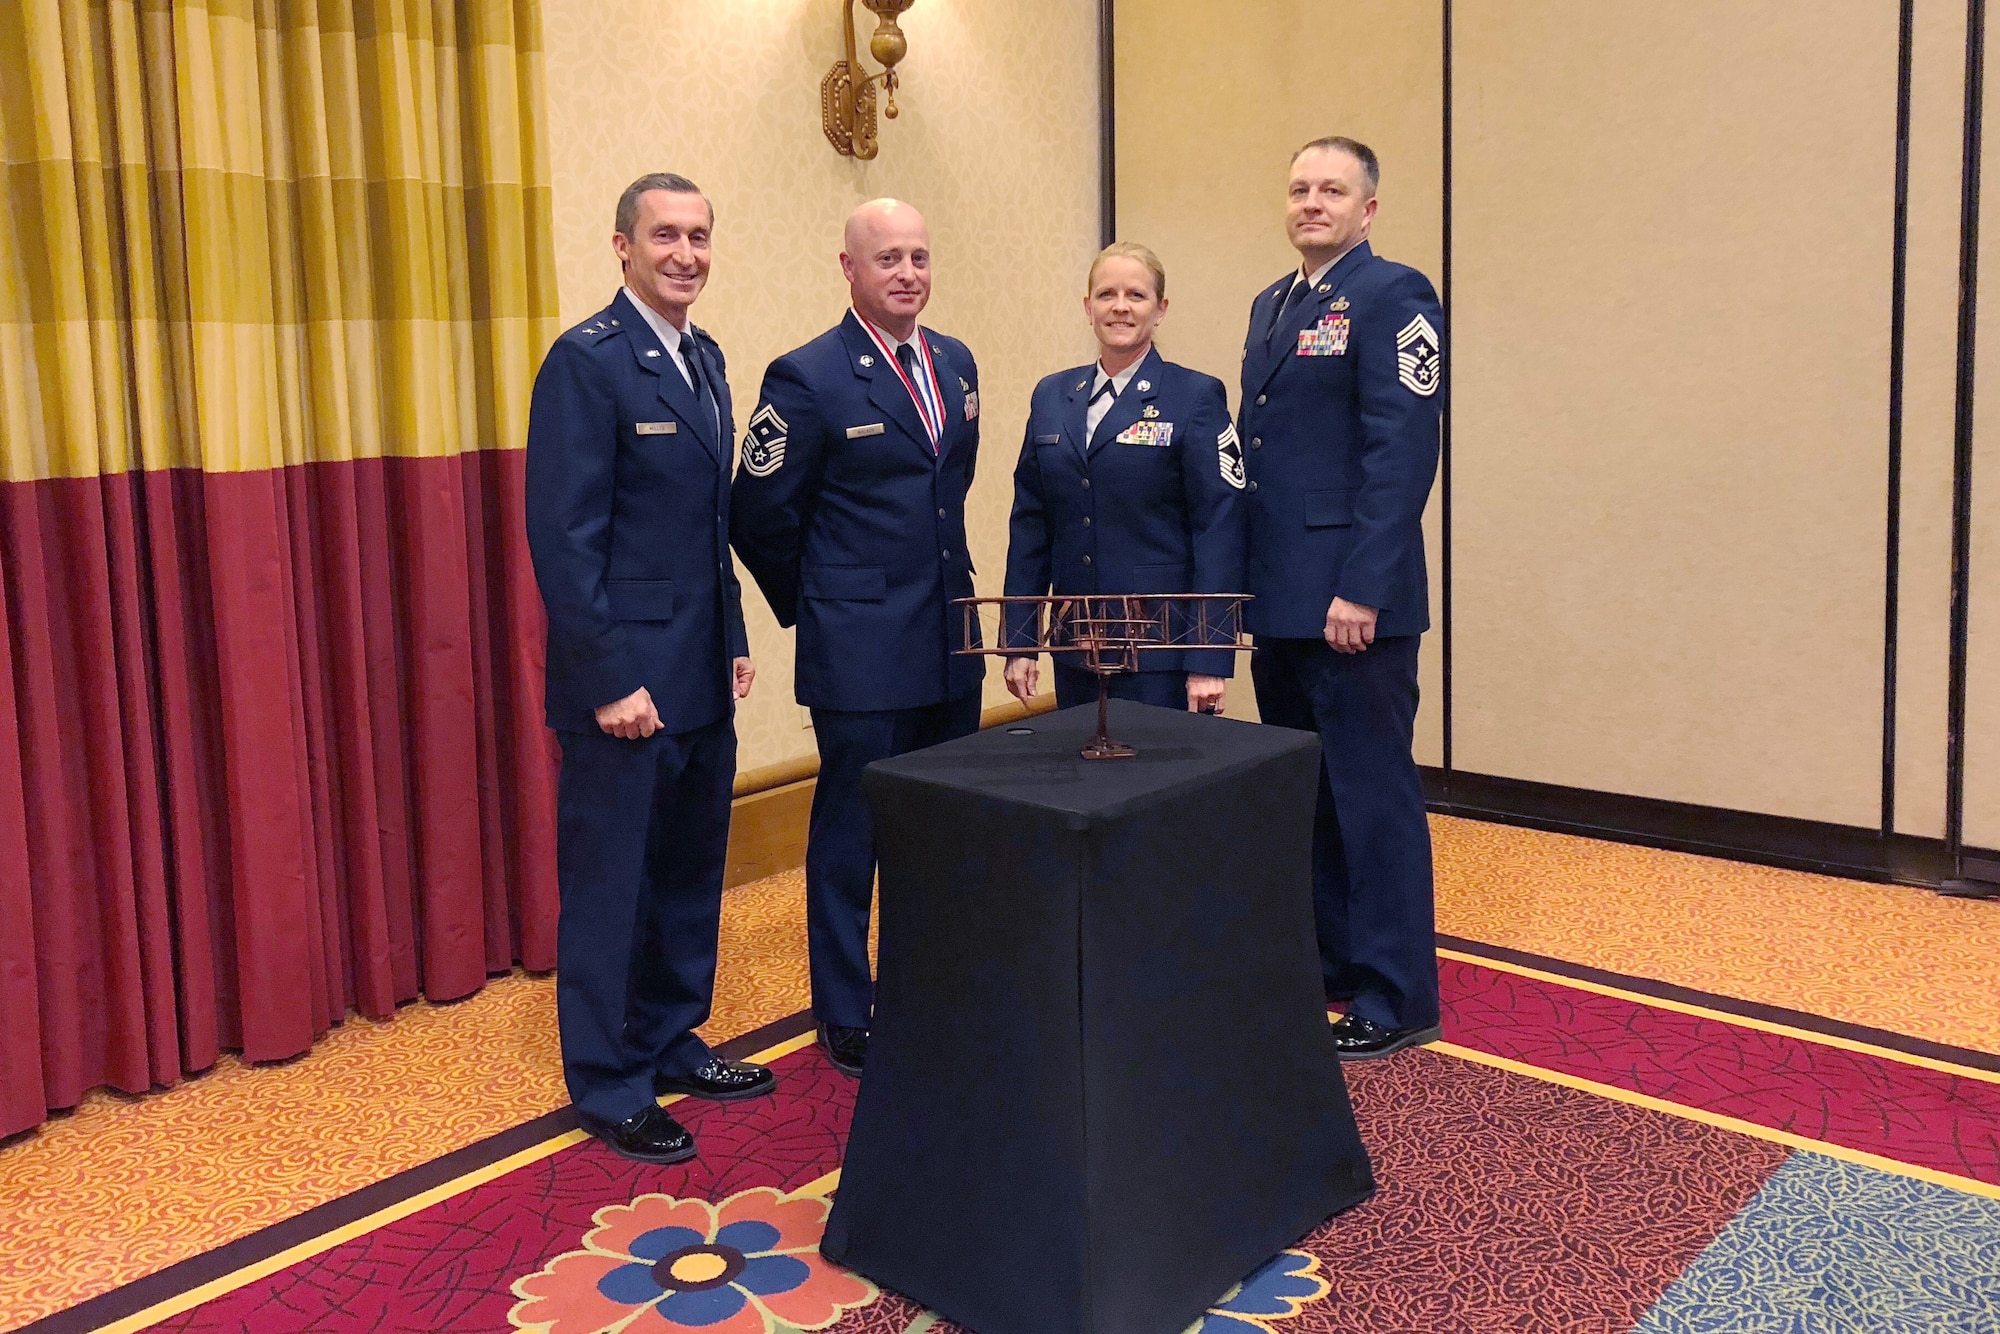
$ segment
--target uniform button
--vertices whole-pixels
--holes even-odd
[[[1249,492],[1254,493],[1258,491],[1258,484],[1254,479],[1248,483],[1247,488]]]
[[[1258,406],[1264,406],[1267,401],[1267,396],[1260,394],[1255,401]]]
[[[1082,558],[1082,563],[1088,566],[1093,563],[1091,555],[1085,554]]]
[[[1092,519],[1087,515],[1083,520],[1083,526],[1090,527],[1092,523]]]
[[[1090,479],[1086,477],[1082,479],[1082,484],[1083,489],[1089,489],[1091,485]]]
[[[942,559],[949,560],[951,557],[951,552],[947,549],[941,552]]]
[[[945,509],[941,508],[937,511],[938,518],[942,519],[947,518],[947,513]]]
[[[1257,437],[1253,437],[1250,443],[1252,449],[1261,449],[1261,438]]]

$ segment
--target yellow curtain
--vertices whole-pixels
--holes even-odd
[[[0,151],[7,175],[0,243],[0,481],[177,467],[217,472],[376,456],[431,456],[521,444],[531,372],[556,331],[539,0],[4,0],[0,15]]]
[[[135,1093],[209,1064],[223,1046],[263,1061],[297,1054],[352,1006],[384,1018],[410,996],[461,997],[513,963],[554,966],[553,762],[541,716],[541,623],[522,528],[526,410],[535,366],[557,331],[539,0],[0,0],[0,872],[0,1138],[106,1082]]]

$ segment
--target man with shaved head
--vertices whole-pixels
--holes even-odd
[[[931,244],[922,214],[905,203],[884,198],[860,205],[847,220],[840,266],[850,288],[851,309],[836,327],[771,363],[742,443],[731,508],[732,543],[784,626],[797,626],[795,697],[811,711],[820,759],[807,852],[808,927],[813,1006],[821,1042],[835,1067],[858,1076],[865,1058],[872,1003],[867,941],[876,857],[871,822],[858,781],[865,764],[976,731],[984,658],[952,656],[963,635],[948,602],[974,592],[963,512],[979,441],[978,370],[965,344],[917,324],[931,292]]]

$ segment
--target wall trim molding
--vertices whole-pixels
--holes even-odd
[[[1952,874],[1953,861],[1942,839],[1881,832],[1875,829],[1547,784],[1423,766],[1427,807],[1434,813],[1866,881],[1934,888]],[[2000,854],[1968,850],[1975,855],[2000,858]]]

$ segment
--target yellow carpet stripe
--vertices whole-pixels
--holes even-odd
[[[1669,999],[1660,998],[1521,965],[1439,947],[1438,956],[1656,1008],[1872,1056],[1972,1080],[2000,1085],[2000,1072],[1987,1071],[1873,1045],[1857,1040],[1818,1032]]]
[[[1972,1194],[2000,1200],[2000,1186],[1911,1164],[1678,1103],[1437,1040],[1428,1048],[1460,1059],[1667,1114],[1804,1151],[1813,1152],[1899,1176],[1922,1180]]]
[[[362,1235],[399,1220],[590,1138],[586,1131],[573,1129],[378,1211],[115,1322],[99,1327],[90,1334],[132,1334]],[[810,1030],[748,1057],[752,1062],[771,1063],[812,1043],[816,1034]],[[838,1178],[838,1170],[809,1183],[795,1194],[824,1194]],[[663,1106],[683,1100],[684,1094],[659,1100]]]

